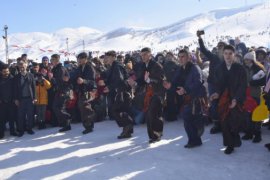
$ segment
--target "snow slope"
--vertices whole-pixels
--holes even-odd
[[[57,133],[58,128],[53,128],[37,131],[35,135],[26,135],[21,138],[13,138],[9,137],[4,140],[0,140],[0,179],[11,179],[15,180],[20,179],[86,179],[134,179],[188,180],[237,180],[241,179],[250,180],[269,180],[270,154],[263,145],[270,142],[270,134],[268,130],[263,129],[263,141],[258,144],[254,144],[250,141],[246,142],[231,155],[225,155],[222,150],[222,138],[221,134],[213,135],[209,135],[209,126],[203,136],[203,146],[192,149],[186,149],[183,147],[187,141],[187,137],[184,130],[182,121],[166,123],[164,129],[164,135],[161,141],[152,145],[148,145],[148,139],[145,125],[136,126],[134,135],[131,139],[125,140],[117,140],[116,136],[121,132],[114,121],[104,121],[106,122],[96,123],[94,132],[84,136],[80,133],[83,129],[81,124],[73,124],[71,132],[61,133]]]
[[[44,55],[50,55],[53,53],[58,53],[67,49],[66,44],[66,38],[69,38],[69,53],[77,53],[83,50],[83,39],[85,44],[85,50],[92,51],[104,51],[112,49],[128,51],[142,48],[144,46],[151,46],[156,52],[166,49],[174,49],[177,47],[185,45],[195,48],[197,39],[195,34],[198,29],[206,29],[205,41],[211,45],[215,45],[219,39],[228,40],[228,37],[224,39],[225,35],[233,38],[240,36],[242,41],[246,42],[249,46],[253,45],[270,47],[270,22],[269,18],[270,10],[270,5],[266,3],[239,8],[231,9],[221,9],[199,14],[192,17],[186,18],[175,23],[167,26],[152,29],[128,27],[123,27],[106,33],[86,27],[76,28],[78,29],[66,28],[50,34],[37,32],[31,33],[21,33],[11,34],[9,40],[10,58],[16,58],[23,53],[28,53],[30,58],[39,60]],[[0,41],[0,59],[5,59],[4,42],[2,38]],[[26,47],[31,45],[31,49]],[[44,49],[46,52],[39,50]],[[20,47],[13,47],[15,45]]]

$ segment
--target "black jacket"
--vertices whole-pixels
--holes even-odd
[[[171,60],[166,60],[164,64],[163,63],[163,67],[165,75],[167,81],[172,82],[173,79],[176,72],[178,68],[178,65],[176,64],[177,63]]]
[[[123,66],[123,65],[116,61],[114,61],[111,66],[106,73],[106,79],[105,83],[108,87],[111,93],[112,92],[121,91],[125,91],[130,90],[130,88],[126,80],[128,79],[128,74]]]
[[[8,75],[10,76],[6,78],[0,77],[0,101],[2,102],[9,103],[14,101],[14,92],[13,94],[14,88],[14,77],[12,75]]]
[[[216,72],[217,78],[217,92],[220,96],[227,89],[229,92],[231,100],[235,98],[239,104],[240,102],[240,104],[244,102],[246,97],[247,81],[247,75],[245,70],[243,66],[237,63],[233,63],[230,70],[227,69],[226,64],[224,61],[217,69],[217,74]]]
[[[69,77],[69,73],[65,67],[63,67],[61,63],[59,64],[55,67],[52,69],[53,77],[51,81],[52,85],[52,89],[53,88],[55,92],[65,92],[67,87],[72,83],[68,82],[64,82],[62,78],[66,76]]]
[[[95,71],[93,67],[89,64],[86,64],[83,70],[82,71],[82,66],[79,66],[76,71],[75,73],[74,86],[76,91],[80,93],[84,93],[92,90],[96,88],[95,79]],[[79,85],[77,84],[77,80],[79,77],[83,79],[85,79],[84,80],[83,84]]]
[[[148,65],[147,68],[145,63],[144,66],[144,74],[146,71],[150,73],[149,77],[150,79],[150,83],[148,83],[152,86],[154,95],[157,95],[163,97],[165,96],[165,90],[163,86],[163,80],[165,80],[165,74],[162,65],[161,65],[153,60],[150,60]],[[137,82],[139,86],[142,86],[147,84],[144,79],[144,76],[139,79],[137,79]]]
[[[17,100],[21,100],[22,98],[22,93],[21,76],[22,76],[20,72],[19,74],[14,77],[14,99]],[[34,77],[34,75],[28,72],[26,75],[26,82],[27,80],[29,85],[28,87],[30,91],[31,99],[36,99],[36,83]]]
[[[220,59],[219,56],[211,52],[207,49],[206,48],[202,39],[199,39],[200,51],[206,56],[208,61],[210,61],[209,68],[209,75],[207,81],[208,83],[215,84],[216,82],[215,76],[216,72],[216,68],[220,65],[223,60]]]

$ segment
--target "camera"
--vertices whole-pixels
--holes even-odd
[[[39,82],[43,82],[43,75],[41,73],[37,73],[36,75],[38,83]]]
[[[198,30],[197,32],[197,36],[200,36],[205,34],[205,31],[203,30]]]

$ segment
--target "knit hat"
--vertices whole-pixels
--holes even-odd
[[[46,56],[44,56],[43,58],[42,56],[42,61],[47,60],[48,60],[50,59]]]
[[[250,51],[252,52],[248,52],[244,57],[244,59],[253,60],[255,63],[256,59],[256,55],[254,51]]]

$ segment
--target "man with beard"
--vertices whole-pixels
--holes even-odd
[[[5,125],[8,120],[9,124],[10,136],[16,136],[18,135],[15,130],[15,122],[16,116],[14,115],[16,111],[16,108],[14,102],[14,98],[13,91],[14,87],[13,78],[11,74],[10,76],[9,66],[6,64],[2,64],[1,67],[0,87],[0,139],[2,139],[4,137]]]
[[[131,114],[131,98],[130,91],[131,89],[127,81],[128,76],[126,71],[125,69],[121,64],[121,63],[116,60],[116,52],[114,51],[109,51],[105,54],[104,61],[105,65],[109,66],[109,68],[106,74],[106,82],[105,80],[106,87],[105,87],[103,92],[108,94],[109,97],[112,103],[111,108],[111,114],[112,116],[116,121],[119,127],[123,127],[123,131],[122,132],[118,137],[118,139],[129,138],[130,138],[132,133],[133,133],[133,120],[130,114]]]
[[[210,100],[214,100],[219,98],[218,113],[219,111],[219,118],[221,122],[222,131],[223,139],[223,143],[226,148],[224,152],[226,154],[230,154],[234,151],[234,147],[238,147],[241,146],[241,142],[239,134],[239,129],[241,124],[242,116],[242,106],[245,100],[245,97],[247,85],[247,75],[243,66],[235,62],[235,50],[233,46],[229,45],[224,47],[224,51],[223,55],[224,57],[224,61],[217,69],[217,91],[211,95]]]
[[[141,78],[137,80],[137,85],[140,86],[146,86],[146,94],[144,100],[144,104],[145,120],[147,124],[147,128],[149,139],[149,143],[154,143],[160,140],[163,133],[163,120],[162,116],[163,106],[164,102],[165,90],[162,85],[164,78],[165,80],[165,75],[163,69],[163,67],[158,63],[154,61],[151,53],[151,49],[146,47],[141,50],[141,57],[144,64],[144,78]]]
[[[210,63],[209,66],[209,75],[207,79],[208,86],[208,90],[210,97],[215,91],[216,85],[216,81],[215,77],[216,69],[223,60],[223,50],[226,43],[222,42],[222,41],[217,44],[217,52],[215,53],[211,52],[207,49],[206,48],[203,41],[201,37],[202,33],[202,31],[197,31],[197,35],[199,39],[200,50],[205,56]],[[218,120],[218,115],[217,111],[218,99],[211,101],[210,112],[210,116],[213,122],[214,122],[214,126],[211,128],[210,132],[211,134],[215,134],[221,132],[221,128],[220,123]]]
[[[190,62],[190,53],[184,49],[179,51],[178,55],[180,67],[172,83],[166,81],[165,80],[163,84],[166,89],[170,89],[172,92],[176,92],[178,94],[180,103],[183,110],[182,115],[184,120],[184,124],[185,130],[188,136],[188,142],[185,146],[185,148],[191,148],[196,147],[202,145],[201,136],[202,135],[204,126],[203,115],[205,109],[206,101],[205,102],[206,90],[203,85],[203,81],[201,69],[196,65]]]
[[[14,95],[15,103],[18,108],[18,125],[19,137],[23,136],[26,127],[26,129],[27,133],[32,135],[35,132],[31,129],[33,128],[34,104],[36,101],[36,83],[33,75],[29,72],[27,72],[27,64],[25,61],[21,61],[19,64],[20,73],[14,77]]]

